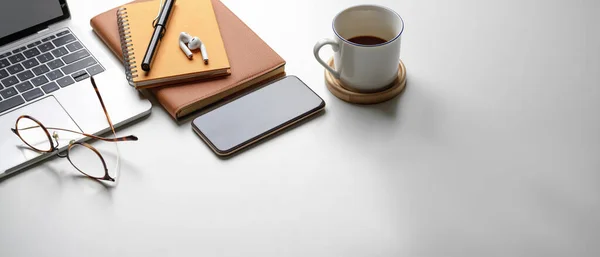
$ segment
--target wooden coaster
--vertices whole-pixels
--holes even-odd
[[[343,86],[342,82],[326,70],[325,71],[325,80],[328,90],[337,97],[347,102],[357,104],[374,104],[384,102],[393,98],[401,93],[405,87],[406,83],[406,70],[402,61],[400,59],[399,64],[398,78],[388,87],[382,91],[370,93],[363,93],[350,90]],[[334,67],[333,62],[333,57],[328,61],[329,67]]]

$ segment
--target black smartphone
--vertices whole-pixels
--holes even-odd
[[[215,153],[220,156],[228,156],[281,130],[324,110],[325,102],[321,98],[296,76],[288,76],[272,82],[260,88],[212,110],[194,119],[192,123],[192,128]]]

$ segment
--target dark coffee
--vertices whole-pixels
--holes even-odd
[[[351,42],[362,45],[374,45],[381,44],[387,42],[387,40],[382,39],[378,37],[372,36],[358,36],[348,39]]]

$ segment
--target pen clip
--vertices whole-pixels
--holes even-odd
[[[167,0],[161,0],[161,1],[157,15],[152,22],[152,27],[156,27],[156,23],[157,23],[159,17],[160,17],[162,10],[163,12],[163,7],[166,1]]]

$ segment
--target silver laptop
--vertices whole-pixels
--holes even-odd
[[[104,101],[113,123],[118,126],[148,115],[152,105],[127,83],[122,65],[93,34],[89,27],[79,28],[70,20],[70,14],[66,0],[20,0],[4,2],[0,11],[0,178],[49,157],[51,154],[39,154],[25,148],[19,138],[11,130],[20,115],[29,115],[41,121],[45,126],[71,129],[90,134],[102,134],[109,131],[109,127],[89,77],[93,76]]]

